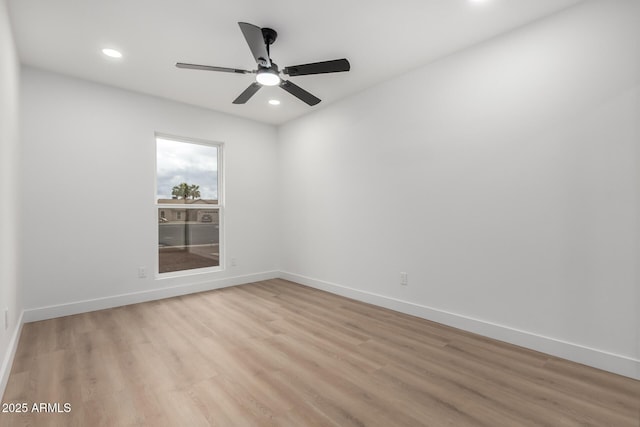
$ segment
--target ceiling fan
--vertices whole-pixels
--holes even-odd
[[[258,69],[253,71],[231,68],[183,63],[176,63],[176,67],[180,68],[246,74],[256,74],[256,80],[233,101],[234,104],[244,104],[263,86],[279,86],[289,93],[311,106],[318,104],[321,100],[310,93],[291,82],[282,78],[281,73],[292,77],[296,76],[350,71],[350,64],[347,59],[339,59],[286,67],[280,71],[277,65],[270,59],[270,45],[274,43],[277,37],[277,32],[270,28],[263,28],[244,22],[238,22],[240,28],[258,65]]]

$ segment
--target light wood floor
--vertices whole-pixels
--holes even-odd
[[[419,319],[354,301],[281,280],[272,280],[248,285],[38,322],[25,324],[3,402],[71,402],[70,414],[0,414],[1,426],[233,426],[539,426],[640,426],[640,382]]]

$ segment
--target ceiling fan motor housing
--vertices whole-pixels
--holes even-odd
[[[280,72],[280,71],[277,65],[273,62],[271,62],[271,67],[266,67],[258,64],[258,68],[257,73],[260,73],[262,69],[263,70],[271,70],[276,73],[276,74]]]

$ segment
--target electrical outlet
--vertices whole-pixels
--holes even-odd
[[[237,259],[235,258],[231,258],[231,266],[233,267],[237,266]]]
[[[141,266],[139,267],[138,268],[138,278],[146,278],[147,276],[146,267],[142,266]]]
[[[408,284],[408,274],[405,272],[401,272],[400,275],[400,285],[405,286],[409,285]]]

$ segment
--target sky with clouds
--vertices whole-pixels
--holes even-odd
[[[201,199],[218,200],[217,147],[213,146],[157,138],[157,199],[170,199],[173,186],[185,182],[190,185],[200,185]]]

